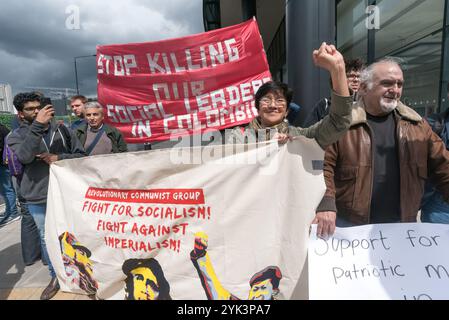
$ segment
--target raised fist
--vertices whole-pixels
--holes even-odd
[[[344,67],[344,59],[340,52],[336,49],[334,45],[329,45],[325,42],[323,42],[319,49],[313,51],[313,60],[315,65],[319,67],[323,68],[331,72],[339,68]]]
[[[197,232],[196,234],[195,232],[194,248],[194,252],[197,257],[204,256],[206,252],[206,250],[208,246],[208,237],[206,233],[202,232]]]

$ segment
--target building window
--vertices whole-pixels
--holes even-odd
[[[220,4],[220,0],[203,0],[203,19],[204,27],[205,31],[215,30],[216,29],[221,28],[221,19]]]
[[[286,69],[286,33],[285,16],[281,22],[278,28],[270,46],[266,52],[267,56],[268,63],[273,80],[287,82],[285,67]]]
[[[415,0],[411,1],[389,0],[378,0],[374,2],[378,10],[380,23],[379,28],[374,31],[374,46],[368,50],[367,6],[374,1],[342,0],[337,3],[337,46],[344,56],[349,59],[359,57],[366,61],[368,56],[374,57],[376,60],[386,56],[397,57],[402,64],[405,80],[402,101],[424,116],[432,111],[438,111],[441,103],[439,96],[441,77],[441,66],[444,12],[445,12],[445,0]]]
[[[405,79],[402,101],[422,115],[438,110],[442,48],[442,31],[444,15],[444,0],[429,0],[401,1],[383,0],[377,2],[380,14],[380,29],[375,32],[375,55],[376,59],[386,56],[397,57],[402,63]]]
[[[365,11],[369,1],[351,0],[340,0],[337,5],[337,47],[346,59],[360,58],[367,62],[367,46],[368,31],[365,25],[365,18],[366,16]]]

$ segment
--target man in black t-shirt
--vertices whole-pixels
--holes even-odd
[[[362,72],[358,101],[354,105],[351,126],[347,133],[335,143],[326,149],[324,165],[324,173],[327,190],[318,208],[314,222],[318,223],[317,234],[323,236],[333,234],[336,225],[340,227],[376,223],[405,222],[416,222],[426,179],[430,178],[437,190],[441,192],[445,201],[449,203],[449,153],[441,139],[432,131],[428,123],[421,118],[415,111],[400,102],[404,82],[402,70],[398,63],[391,59],[384,59],[371,65]]]

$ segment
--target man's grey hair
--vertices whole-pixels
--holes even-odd
[[[84,106],[85,111],[90,108],[97,108],[101,109],[101,112],[103,112],[103,108],[101,104],[99,102],[95,101],[89,101],[91,102],[87,102]]]
[[[366,84],[368,90],[372,89],[374,84],[373,81],[374,69],[377,65],[386,63],[393,64],[397,66],[402,70],[402,66],[404,63],[403,59],[392,57],[385,57],[371,64],[367,67],[362,70],[360,76],[360,83],[362,84]]]

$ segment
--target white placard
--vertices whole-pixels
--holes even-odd
[[[316,224],[312,228],[308,250],[309,272],[309,299],[395,299],[400,300],[449,299],[449,225],[421,223],[397,223],[389,224],[368,225],[348,228],[337,228],[334,236],[326,240],[316,237]]]

